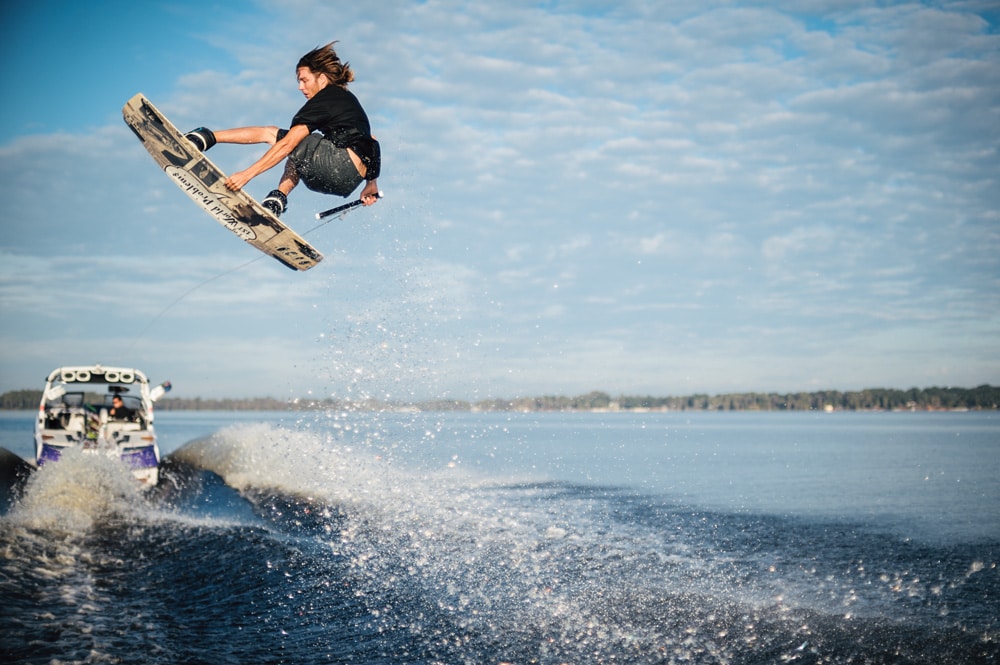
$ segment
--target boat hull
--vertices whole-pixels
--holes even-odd
[[[157,485],[159,478],[159,463],[160,459],[158,447],[154,444],[148,446],[124,448],[111,447],[107,446],[82,447],[85,453],[103,454],[113,458],[120,459],[131,471],[134,477],[145,485],[151,487]],[[36,458],[36,464],[40,466],[58,461],[66,449],[80,446],[60,446],[43,443],[40,451]]]

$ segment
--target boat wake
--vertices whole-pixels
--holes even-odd
[[[47,464],[33,473],[26,481],[20,499],[8,517],[10,524],[32,529],[70,533],[85,533],[97,523],[124,518],[142,503],[140,486],[135,482],[130,468],[116,458],[88,453],[80,449],[67,449],[58,464]]]
[[[985,662],[1000,655],[995,600],[1000,590],[994,545],[962,549],[926,548],[855,530],[849,525],[795,523],[775,518],[710,513],[620,488],[578,485],[527,478],[487,479],[453,468],[413,470],[354,435],[348,442],[328,434],[263,425],[238,425],[191,443],[168,455],[153,493],[130,493],[115,479],[129,476],[90,455],[41,469],[4,521],[4,567],[0,589],[15,609],[0,624],[4,650],[38,663],[58,653],[44,648],[43,632],[72,625],[61,645],[66,653],[122,655],[140,639],[149,646],[147,662],[258,660],[279,651],[287,663],[364,662],[917,663]],[[79,482],[55,475],[77,465],[93,481]],[[196,625],[202,637],[193,644],[188,635]],[[30,619],[45,615],[42,629]]]

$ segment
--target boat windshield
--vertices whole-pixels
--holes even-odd
[[[47,400],[45,404],[45,411],[50,412],[81,413],[86,412],[95,413],[110,412],[114,405],[113,401],[116,396],[120,396],[129,417],[139,416],[144,418],[145,414],[141,398],[137,395],[127,394],[127,389],[119,386],[109,386],[105,384],[86,384],[74,383],[71,390],[54,399]]]

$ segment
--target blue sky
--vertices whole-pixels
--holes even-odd
[[[662,395],[1000,383],[1000,35],[993,2],[878,3],[812,0],[785,3],[697,2],[408,2],[346,3],[300,0],[230,4],[188,1],[83,3],[43,1],[3,9],[0,175],[5,185],[0,262],[0,391],[40,386],[45,373],[59,365],[97,362],[141,367],[156,381],[170,379],[178,396],[477,398],[589,392]],[[120,108],[134,92],[145,92],[180,128],[286,124],[301,103],[293,66],[303,52],[334,39],[358,76],[352,88],[366,106],[383,148],[383,202],[316,229],[313,213],[343,201],[297,189],[284,219],[324,252],[327,260],[307,273],[295,273],[256,253],[193,205],[156,167],[121,120]],[[260,146],[217,146],[210,156],[227,172],[246,167],[263,152]],[[260,199],[278,182],[277,169],[254,180],[247,189]]]

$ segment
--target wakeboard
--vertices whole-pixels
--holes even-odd
[[[136,94],[123,107],[123,118],[153,158],[173,182],[214,219],[248,243],[294,270],[307,270],[323,260],[323,255],[242,190],[230,191],[224,185],[227,176],[201,152],[142,94]]]

